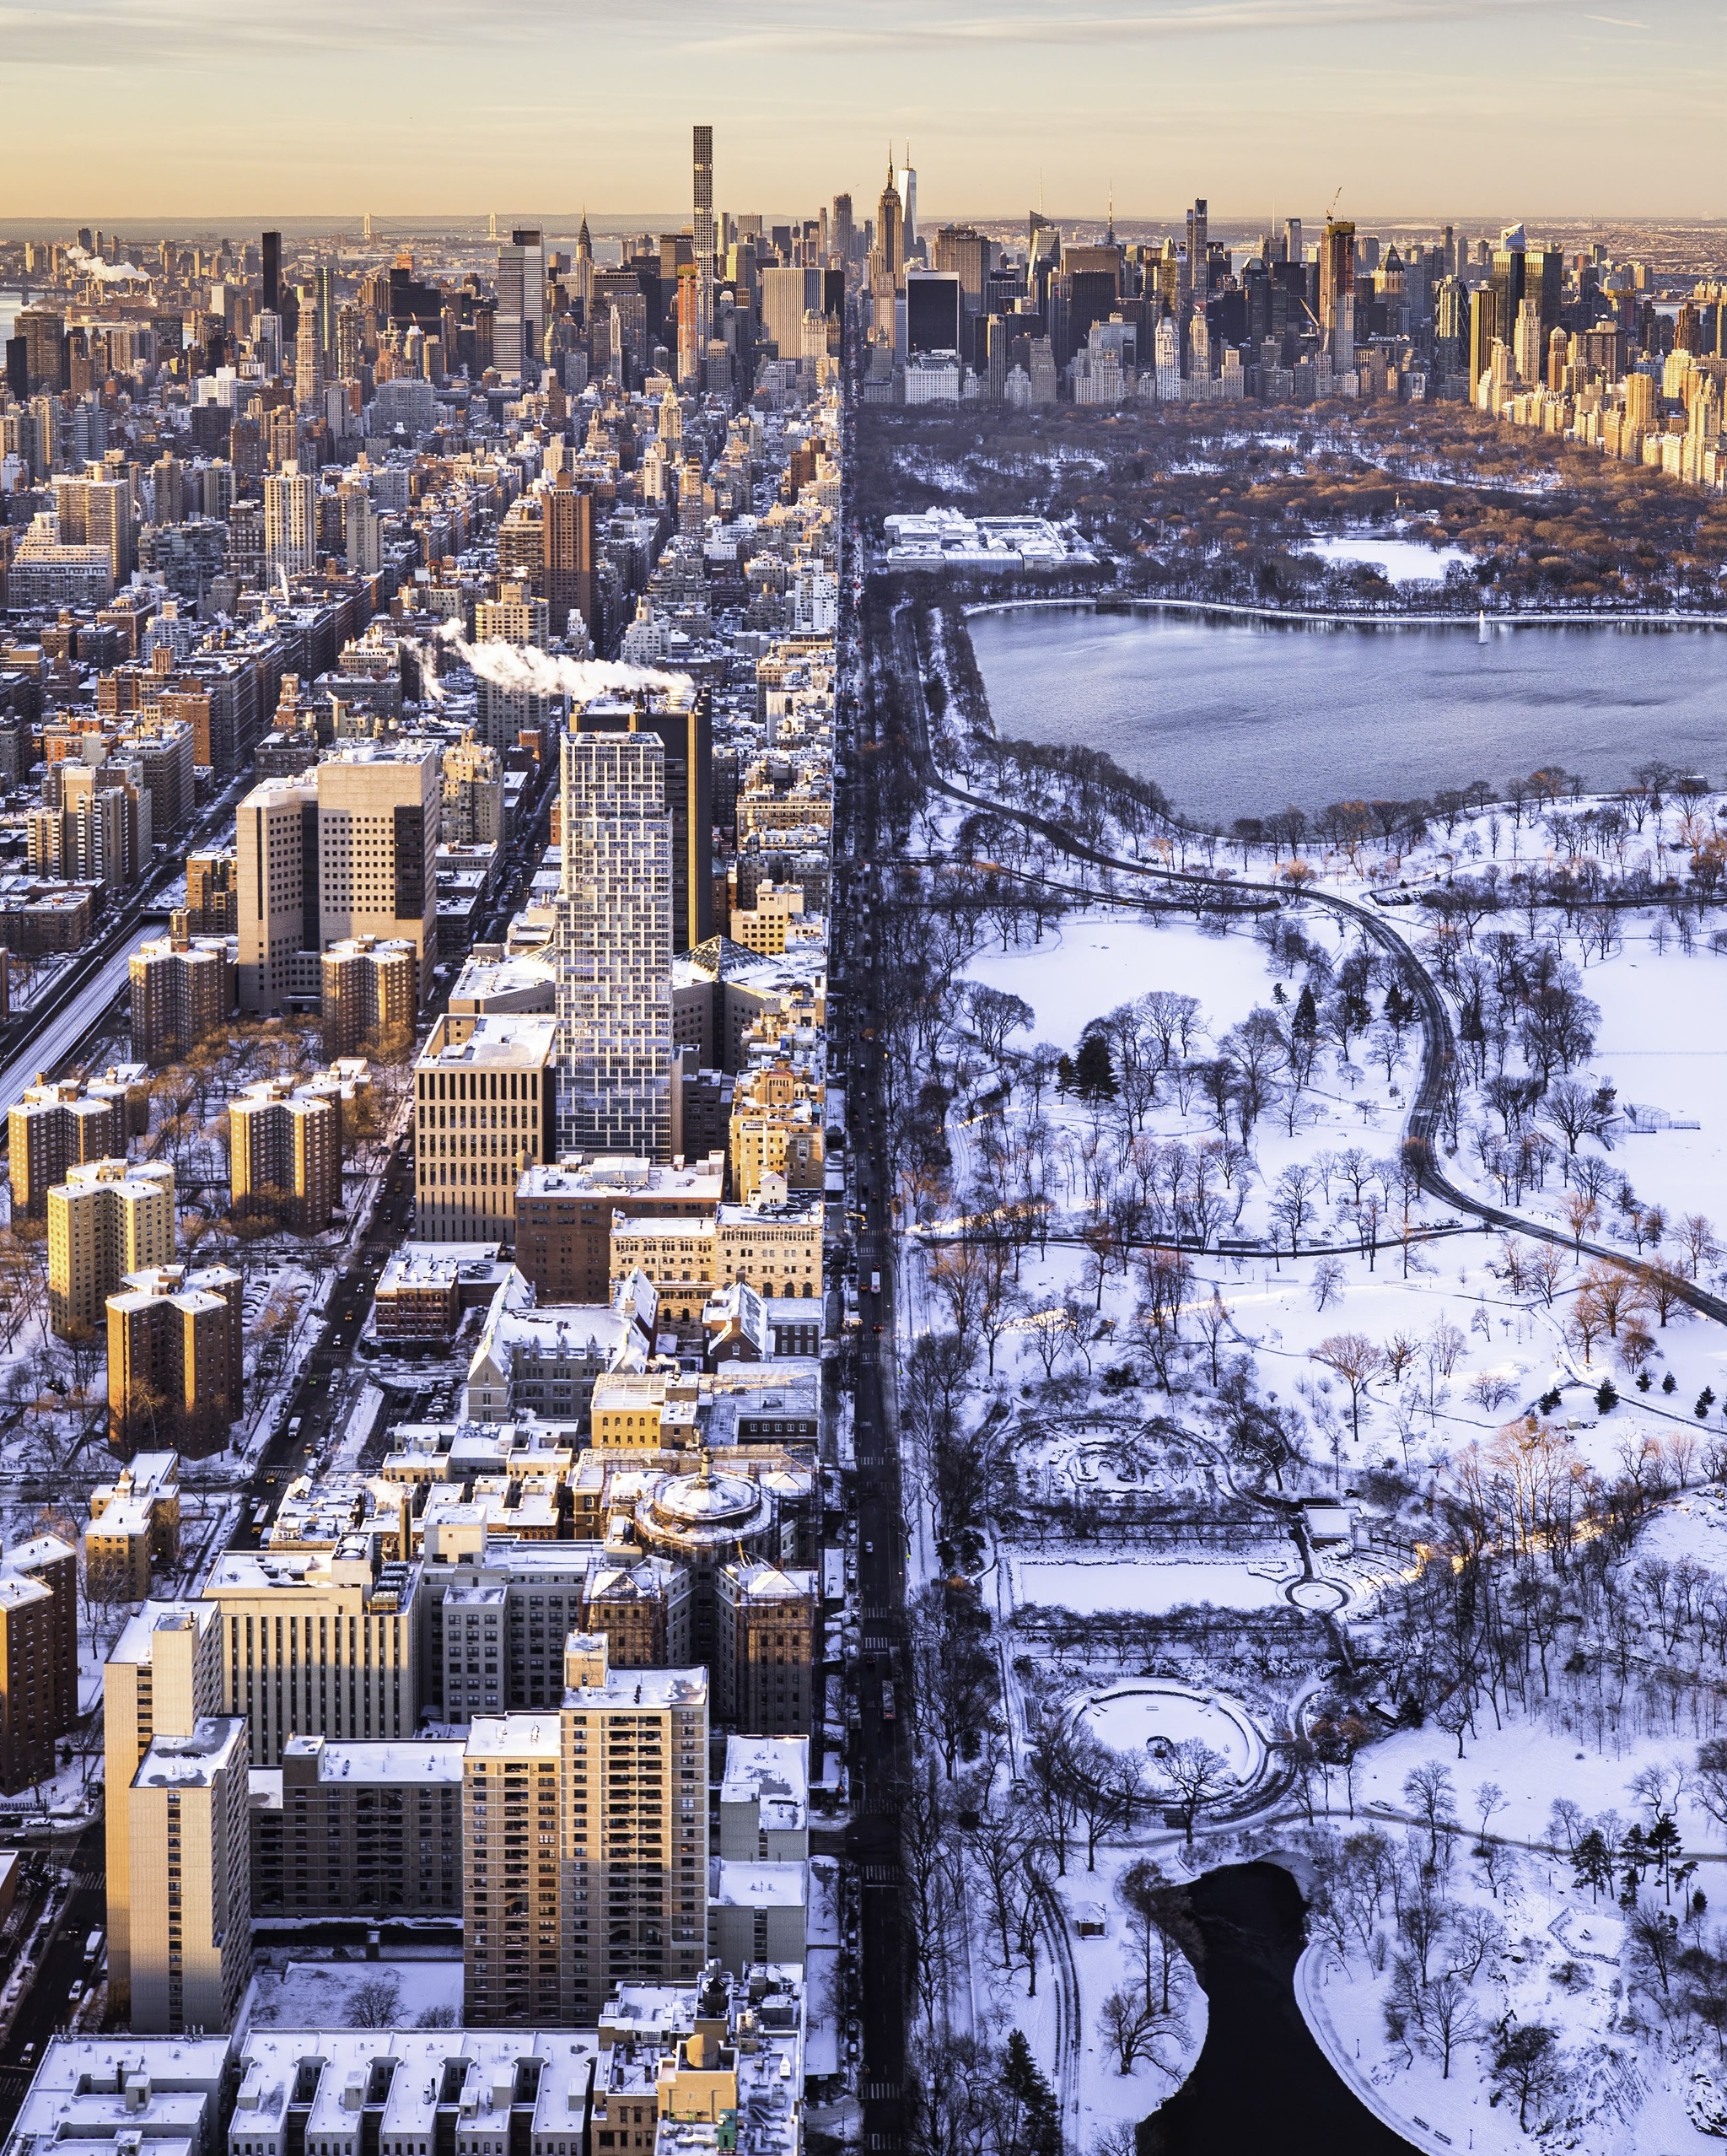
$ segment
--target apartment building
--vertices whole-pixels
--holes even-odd
[[[231,1203],[237,1215],[273,1215],[296,1233],[318,1233],[328,1226],[342,1192],[342,1118],[340,1100],[325,1087],[315,1091],[288,1079],[261,1080],[231,1098],[229,1107]]]
[[[651,1282],[658,1297],[659,1322],[662,1330],[691,1333],[697,1328],[716,1278],[717,1228],[715,1217],[638,1217],[625,1210],[613,1213],[611,1234],[611,1263],[615,1287],[638,1271]]]
[[[561,789],[562,865],[554,941],[560,1072],[559,1151],[670,1157],[672,1134],[672,828],[665,805],[664,745],[654,734],[567,736],[562,746]]]
[[[760,1178],[756,1198],[749,1203],[727,1204],[719,1207],[716,1224],[715,1280],[744,1280],[766,1298],[821,1298],[823,1286],[823,1205],[819,1194],[792,1194],[783,1175],[767,1171]]]
[[[153,1602],[132,1616],[110,1652],[103,1673],[105,1782],[110,1798],[105,1808],[110,2008],[121,2019],[129,2018],[132,2005],[132,1870],[130,1805],[124,1797],[156,1737],[191,1734],[203,1720],[219,1711],[221,1697],[219,1613],[213,1604]]]
[[[171,918],[171,930],[176,935],[234,936],[239,931],[239,895],[236,875],[237,857],[234,848],[224,847],[193,850],[186,858],[186,906]]]
[[[413,941],[405,938],[366,936],[342,939],[322,952],[320,970],[323,1050],[326,1062],[369,1052],[399,1054],[412,1042],[418,1003],[418,954]]]
[[[165,1450],[136,1453],[113,1482],[100,1485],[93,1490],[84,1536],[87,1571],[100,1595],[113,1600],[143,1601],[148,1596],[153,1569],[174,1566],[179,1559],[180,1514],[178,1453]]]
[[[201,1458],[226,1447],[231,1426],[242,1412],[244,1325],[241,1275],[221,1265],[192,1269],[175,1264],[126,1276],[105,1303],[110,1448],[127,1458],[142,1444],[169,1444],[188,1457]]]
[[[552,2024],[535,2029],[420,2029],[284,2030],[254,2026],[239,2049],[238,2090],[225,2143],[225,2156],[587,2156],[586,2128],[596,2046],[594,2032]]]
[[[250,1757],[261,1766],[275,1767],[290,1737],[315,1733],[348,1741],[395,1741],[411,1738],[417,1724],[422,1575],[417,1562],[385,1561],[356,1537],[328,1551],[261,1553],[229,1550],[218,1558],[203,1591],[219,1612],[222,1627],[223,1712],[244,1716],[250,1727]]]
[[[633,1218],[712,1219],[724,1194],[724,1160],[717,1154],[684,1162],[659,1165],[642,1157],[568,1158],[526,1170],[517,1195],[516,1262],[544,1303],[600,1303],[613,1291],[611,1238],[614,1215],[621,1210]]]
[[[105,1323],[105,1302],[127,1274],[164,1266],[173,1262],[175,1236],[175,1183],[173,1167],[164,1162],[130,1165],[123,1159],[106,1159],[68,1167],[65,1182],[51,1188],[47,1195],[50,1320],[53,1331],[63,1337],[76,1331],[100,1331]]]
[[[493,1015],[457,1021],[439,1018],[414,1069],[416,1232],[428,1242],[514,1242],[519,1189],[525,1174],[548,1159],[555,1144],[555,1018],[536,1016]]]
[[[13,1217],[46,1218],[49,1188],[64,1181],[69,1168],[106,1159],[123,1159],[127,1146],[126,1103],[116,1091],[97,1092],[74,1079],[60,1081],[38,1080],[8,1112],[8,1164]]]
[[[464,1780],[465,2017],[479,2025],[525,2023],[535,2001],[554,2005],[562,2022],[593,2022],[620,1982],[689,1983],[701,1970],[706,1953],[707,1677],[700,1668],[612,1672],[605,1640],[575,1632],[566,1643],[566,1689],[560,1710],[478,1721],[470,1730]]]
[[[821,1615],[818,1576],[812,1571],[740,1559],[719,1568],[715,1582],[716,1637],[714,1656],[717,1717],[724,1724],[747,1734],[774,1737],[809,1735],[817,1718]]]
[[[0,1792],[11,1796],[51,1777],[55,1771],[55,1708],[60,1695],[59,1617],[54,1590],[44,1579],[5,1568],[0,1571]]]
[[[283,1746],[279,1767],[252,1769],[251,1900],[255,1914],[290,1916],[339,1911],[352,1916],[455,1916],[461,1911],[461,1742],[335,1743],[317,1733],[291,1737]]]
[[[230,2027],[250,1980],[252,1960],[247,1726],[241,1717],[206,1716],[184,1733],[155,1733],[125,1795],[129,1846],[130,2017],[134,2032],[164,2034]]]
[[[184,1057],[205,1039],[226,1035],[234,1008],[238,940],[224,935],[194,936],[172,935],[144,942],[130,957],[129,972],[132,1054],[146,1063],[158,1065]]]
[[[78,1565],[74,1546],[53,1533],[40,1533],[0,1555],[0,1571],[39,1581],[48,1587],[54,1599],[46,1706],[50,1734],[57,1738],[72,1729],[78,1719]]]

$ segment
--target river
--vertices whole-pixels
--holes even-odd
[[[1496,786],[1556,763],[1603,790],[1622,784],[1652,756],[1721,782],[1727,774],[1727,628],[1666,629],[1612,624],[1491,626],[1484,642],[1474,624],[1292,624],[1221,615],[1035,606],[973,614],[969,628],[998,733],[1005,738],[1089,744],[1161,785],[1181,813],[1215,822],[1357,797],[1409,799],[1482,779]]]
[[[1289,1873],[1272,1862],[1252,1862],[1207,1873],[1193,1884],[1190,1901],[1205,1945],[1203,1979],[1210,2011],[1207,2037],[1194,2071],[1179,2091],[1138,2129],[1137,2156],[1415,2156],[1411,2146],[1365,2109],[1333,2070],[1308,2030],[1295,2001],[1292,1975],[1303,1943],[1302,1898]]]

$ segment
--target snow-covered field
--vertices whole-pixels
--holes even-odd
[[[1017,1553],[1010,1560],[1016,1600],[1040,1607],[1054,1604],[1084,1614],[1122,1609],[1158,1613],[1194,1603],[1239,1610],[1272,1607],[1284,1603],[1286,1587],[1301,1577],[1291,1548],[1269,1548],[1256,1560],[1109,1559],[1077,1554],[1057,1557],[1030,1557]]]
[[[1379,568],[1391,583],[1399,585],[1423,582],[1442,583],[1452,563],[1466,563],[1471,558],[1466,550],[1454,547],[1437,547],[1424,542],[1371,535],[1310,539],[1303,550],[1317,555],[1328,563],[1365,564]]]
[[[1071,1047],[1086,1027],[1124,1001],[1154,988],[1202,998],[1209,1022],[1222,1031],[1238,1022],[1269,989],[1262,954],[1245,935],[1219,939],[1199,935],[1187,924],[1115,912],[1074,914],[1030,947],[981,951],[968,964],[967,978],[1023,998],[1036,1011],[1036,1022],[1009,1033],[1009,1046],[1029,1049],[1038,1038]]]

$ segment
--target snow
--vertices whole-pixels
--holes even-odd
[[[260,1967],[255,1981],[251,2018],[254,2025],[337,2029],[351,2025],[349,2019],[356,1993],[374,1983],[395,1984],[397,1997],[391,2015],[396,2026],[414,2026],[428,2011],[453,2009],[459,2024],[462,2010],[464,1970],[460,1956],[430,1955],[424,1958],[389,1957],[358,1961],[288,1960],[282,1968]]]
[[[1302,548],[1332,564],[1367,564],[1379,568],[1392,584],[1443,582],[1453,563],[1466,563],[1471,558],[1466,550],[1455,547],[1437,547],[1423,542],[1374,536],[1308,539]]]
[[[1239,1610],[1272,1608],[1284,1603],[1284,1586],[1300,1576],[1291,1547],[1271,1545],[1257,1559],[1257,1569],[1239,1560],[1112,1559],[1073,1555],[1051,1559],[1014,1555],[1011,1566],[1016,1601],[1025,1605],[1063,1607],[1084,1614],[1127,1609],[1159,1614],[1192,1603]]]
[[[1091,1696],[1079,1707],[1079,1720],[1107,1748],[1118,1752],[1146,1753],[1159,1744],[1199,1741],[1222,1757],[1239,1781],[1249,1781],[1265,1760],[1265,1743],[1241,1709],[1232,1701],[1168,1684],[1122,1684]]]
[[[1069,1915],[1069,1942],[1079,1993],[1079,2056],[1078,2061],[1079,2130],[1073,2145],[1083,2151],[1095,2148],[1098,2136],[1116,2121],[1136,2126],[1176,2091],[1191,2072],[1202,2047],[1208,2021],[1208,1997],[1183,1963],[1173,1998],[1181,2015],[1174,2032],[1159,2040],[1157,2062],[1141,2059],[1126,2077],[1101,2032],[1100,2008],[1111,1991],[1129,1989],[1139,1979],[1139,1969],[1123,1936],[1120,1910],[1108,1889],[1120,1870],[1138,1851],[1100,1852],[1100,1873],[1092,1873],[1074,1867],[1056,1884],[1062,1906]],[[1081,1937],[1073,1919],[1083,1909],[1095,1909],[1101,1901],[1106,1911],[1104,1936]]]
[[[1172,925],[1127,915],[1079,914],[1030,948],[980,952],[968,965],[968,978],[1023,998],[1036,1011],[1036,1025],[1008,1036],[1009,1047],[1028,1048],[1036,1038],[1072,1047],[1088,1024],[1123,1002],[1154,989],[1200,997],[1213,1034],[1228,1030],[1270,991],[1262,951],[1246,937],[1208,938],[1190,925]]]
[[[1584,969],[1582,986],[1601,1011],[1601,1025],[1590,1070],[1616,1084],[1621,1101],[1652,1105],[1678,1121],[1699,1120],[1700,1130],[1664,1129],[1633,1135],[1614,1132],[1614,1165],[1633,1183],[1640,1198],[1660,1204],[1671,1218],[1696,1211],[1727,1221],[1727,958],[1703,946],[1688,955],[1672,947],[1657,955],[1646,925],[1633,926],[1620,953]]]
[[[1392,973],[1362,929],[1289,892],[1272,935],[1099,902],[1009,950],[979,943],[962,973],[1023,998],[1036,1014],[998,1059],[971,1032],[962,1002],[923,1068],[952,1081],[949,1170],[906,1176],[903,1318],[914,1332],[956,1323],[942,1272],[1007,1194],[1039,1200],[1040,1238],[1013,1257],[1019,1313],[979,1361],[968,1426],[988,1408],[1013,1470],[1013,1500],[970,1568],[996,1603],[1012,1774],[1038,1721],[1065,1709],[1127,1753],[1240,1711],[1244,1727],[1322,1738],[1321,1716],[1358,1712],[1369,1734],[1352,1769],[1301,1777],[1258,1828],[1201,1820],[1194,1863],[1300,1827],[1307,1795],[1338,1837],[1380,1831],[1408,1868],[1427,1856],[1403,1781],[1438,1762],[1457,1785],[1440,1865],[1454,1905],[1499,1917],[1511,1937],[1473,1980],[1484,2031],[1540,2019],[1556,2026],[1574,2086],[1547,2145],[1603,2156],[1674,2156],[1702,2145],[1686,2106],[1714,2050],[1625,1959],[1617,1878],[1598,1906],[1547,1843],[1578,1826],[1549,1813],[1559,1798],[1618,1839],[1667,1800],[1635,1778],[1687,1767],[1720,1726],[1718,1652],[1703,1633],[1727,1587],[1726,1332],[1681,1310],[1649,1311],[1653,1383],[1639,1393],[1622,1331],[1586,1338],[1575,1322],[1590,1252],[1533,1270],[1539,1246],[1419,1196],[1402,1248],[1396,1157],[1423,1045],[1421,1024],[1385,1008]],[[1578,1181],[1602,1185],[1595,1244],[1645,1262],[1622,1189],[1666,1212],[1662,1260],[1719,1292],[1724,1260],[1670,1230],[1687,1212],[1727,1224],[1727,1151],[1720,1136],[1727,948],[1714,949],[1727,800],[1618,804],[1543,798],[1444,811],[1413,841],[1336,825],[1303,841],[1299,876],[1402,939],[1450,997],[1454,1025],[1471,968],[1494,981],[1482,1064],[1525,1077],[1516,972],[1539,944],[1601,1016],[1574,1075],[1654,1112],[1567,1150],[1552,1114],[1480,1086],[1467,1044],[1451,1178],[1535,1226],[1561,1226]],[[1079,1102],[1015,1060],[1039,1042],[1073,1051],[1088,1024],[1152,988],[1197,998],[1203,1059],[1256,1007],[1286,1022],[1306,976],[1323,1008],[1353,951],[1368,1008],[1346,1059],[1325,1027],[1306,1092],[1245,1127],[1170,1070],[1150,1101]],[[1450,2074],[1387,2037],[1386,1991],[1402,1941],[1388,1897],[1383,1951],[1315,1949],[1303,1965],[1308,2010],[1342,2071],[1412,2144],[1431,2150],[1524,2147],[1514,2107],[1488,2101],[1493,2038],[1472,2036]],[[1443,1630],[1446,1582],[1477,1493],[1527,1458],[1588,1496],[1574,1555],[1526,1562],[1561,1598],[1551,1669],[1498,1670]],[[1079,2103],[1143,2118],[1093,2035],[1101,1997],[1123,1980],[1113,1880],[1135,1852],[1181,1869],[1185,1853],[1143,1817],[1057,1884],[1070,1905],[1100,1905],[1106,1936],[1073,1943],[1087,2035]],[[1178,1213],[1156,1179],[1173,1155],[1221,1162],[1238,1134],[1250,1156],[1201,1235],[1185,1234],[1181,1343],[1158,1354],[1150,1253]],[[1289,876],[1290,855],[1124,819],[1100,848],[1266,884]],[[1364,532],[1315,544],[1328,560],[1375,560],[1395,581],[1441,576],[1458,551]],[[1715,1905],[1727,1837],[1688,1792],[1674,1800],[1673,1825]],[[1299,1167],[1320,1176],[1297,1255],[1268,1247],[1278,1177]],[[1275,1476],[1240,1441],[1242,1398],[1274,1409],[1294,1448]],[[1498,917],[1443,926],[1423,892],[1495,877]],[[1277,1537],[1278,1507],[1325,1497],[1342,1516],[1321,1546]],[[1384,1358],[1358,1392],[1320,1358],[1337,1334],[1358,1334]],[[1349,1156],[1385,1188],[1377,1253],[1361,1245]],[[1076,861],[1039,843],[1000,856],[1065,888],[1081,879]],[[1061,782],[1022,769],[1015,804],[1063,821]],[[951,858],[966,809],[932,804],[918,835]],[[1675,897],[1659,908],[1624,903],[1618,879],[1646,873]],[[1041,1984],[1033,2046],[1067,2078]],[[1477,1786],[1489,1781],[1493,1842],[1478,1858]],[[994,760],[981,754],[955,775],[987,797]],[[1622,1622],[1610,1633],[1578,1583],[1595,1580]],[[1637,1523],[1638,1478],[1677,1489]],[[1573,881],[1542,904],[1525,879],[1564,868]],[[934,1539],[924,1491],[912,1539],[928,1562]],[[1198,1333],[1214,1293],[1224,1309],[1208,1353]],[[1644,1867],[1643,1906],[1665,1908],[1661,1878]],[[1558,1391],[1537,1447],[1527,1418]],[[1213,1605],[1204,1623],[1168,1622],[1186,1604]],[[1442,1625],[1424,1670],[1423,1612]],[[1461,1741],[1434,1719],[1470,1708]],[[1509,1132],[1526,1148],[1506,1188]],[[1004,1109],[988,1097],[1003,1070],[1014,1081]],[[1596,1404],[1609,1373],[1623,1397]]]

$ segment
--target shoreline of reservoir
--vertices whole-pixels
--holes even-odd
[[[1687,631],[1727,629],[1727,619],[1660,614],[1433,616],[1412,611],[1362,617],[1201,601],[1065,599],[993,601],[964,608],[961,618],[997,736],[1100,750],[1127,771],[1159,784],[1182,820],[1226,828],[1234,820],[1359,798],[1409,800],[1484,783],[1495,795],[1531,771],[1556,767],[1579,775],[1582,792],[1618,792],[1651,757],[1719,779],[1727,767],[1727,645]]]

